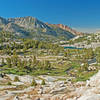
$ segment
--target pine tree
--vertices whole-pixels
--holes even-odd
[[[32,86],[36,86],[37,84],[35,80],[33,78],[31,85]]]
[[[5,65],[4,58],[2,58],[2,60],[1,64],[4,65]]]
[[[6,59],[8,67],[11,67],[11,59],[9,58]]]
[[[44,79],[43,81],[42,79],[42,81],[41,85],[45,85],[46,84]]]
[[[50,62],[46,60],[44,63],[44,68],[47,70],[51,68],[51,66]]]

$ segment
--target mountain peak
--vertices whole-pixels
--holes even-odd
[[[35,18],[31,16],[27,16],[25,17],[9,18],[7,19],[0,17],[0,29],[2,29],[4,31],[12,32],[16,34],[17,33],[18,33],[24,36],[25,35],[32,37],[30,38],[35,38],[35,37],[39,39],[40,38],[49,38],[53,37],[53,39],[58,40],[58,39],[61,40],[67,40],[76,36],[77,35],[78,35],[80,34],[76,31],[70,28],[69,27],[62,24],[48,24],[41,21],[36,18]]]

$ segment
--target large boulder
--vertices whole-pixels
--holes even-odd
[[[91,76],[90,80],[87,80],[87,86],[89,86],[96,87],[100,85],[100,71],[92,77]]]
[[[22,82],[12,82],[13,85],[24,85],[24,83]]]
[[[18,75],[10,74],[6,74],[6,76],[12,80],[13,82],[16,76],[18,77]]]
[[[23,75],[25,76],[19,76],[19,80],[24,83],[32,83],[33,77],[28,75]]]
[[[89,96],[87,95],[85,95],[79,98],[78,100],[100,100],[100,94],[93,94]]]

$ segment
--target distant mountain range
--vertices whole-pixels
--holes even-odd
[[[60,24],[51,24],[45,23],[33,17],[29,16],[27,17],[11,18],[6,19],[1,17],[0,18],[0,31],[10,32],[16,34],[21,37],[30,38],[32,38],[38,40],[52,40],[50,41],[59,40],[67,40],[72,38],[78,35],[81,35],[82,33],[72,29],[70,27]]]

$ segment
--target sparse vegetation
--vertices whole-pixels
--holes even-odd
[[[18,77],[16,76],[15,75],[14,82],[19,82],[20,81]]]
[[[31,85],[32,86],[36,86],[37,84],[35,80],[33,78]]]
[[[6,84],[8,85],[12,85],[12,83],[10,81]]]
[[[25,75],[27,74],[32,75],[38,76],[36,75],[63,75],[69,77],[75,77],[76,79],[82,77],[80,76],[86,72],[88,76],[88,74],[89,73],[95,73],[95,71],[89,71],[88,69],[90,65],[89,66],[89,61],[91,62],[92,59],[96,58],[97,64],[95,65],[96,67],[96,70],[99,70],[100,68],[96,66],[100,66],[99,65],[100,60],[99,53],[99,48],[93,49],[92,48],[86,49],[87,48],[79,49],[64,49],[64,47],[59,46],[59,43],[54,44],[54,43],[40,41],[36,40],[28,39],[23,39],[18,37],[10,36],[10,33],[5,33],[5,35],[4,36],[4,32],[1,32],[2,41],[1,39],[0,55],[5,55],[7,56],[2,56],[1,61],[1,66],[0,68],[2,69],[1,73],[2,72],[10,74]],[[80,38],[79,39],[85,41],[83,40],[86,40],[81,38],[85,38],[88,36],[84,36]],[[79,42],[79,40],[77,39],[74,41],[75,40],[71,40],[71,43],[77,41]],[[83,75],[83,79],[85,80],[86,78],[87,77]],[[4,38],[6,37],[7,39],[5,40]],[[89,75],[90,77],[92,74]],[[11,41],[14,40],[14,42]]]
[[[46,84],[44,79],[43,81],[42,79],[42,81],[41,85],[45,85]]]

